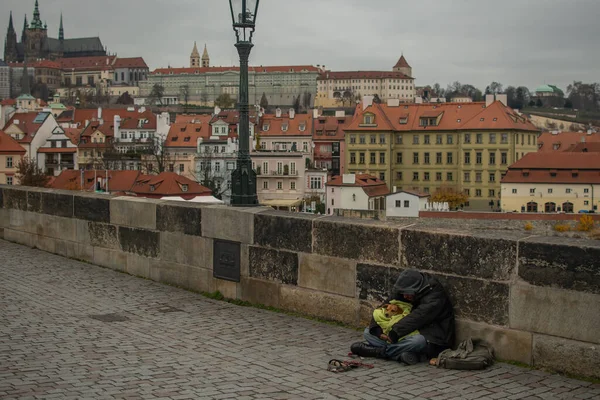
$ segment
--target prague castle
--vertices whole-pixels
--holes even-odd
[[[41,21],[38,0],[36,0],[33,15],[33,20],[29,24],[26,15],[19,43],[13,23],[12,12],[10,14],[9,24],[5,40],[4,58],[6,62],[22,62],[26,60],[67,58],[97,56],[106,56],[106,51],[99,37],[78,38],[66,39],[64,33],[62,15],[61,15],[58,38],[52,38],[48,36],[48,29],[47,24]]]

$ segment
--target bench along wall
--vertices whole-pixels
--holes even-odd
[[[460,339],[470,336],[486,339],[494,345],[499,358],[600,378],[600,242],[562,238],[529,236],[519,232],[460,232],[459,224],[453,231],[392,223],[275,212],[265,208],[250,209],[191,205],[173,202],[21,187],[0,186],[0,238],[161,282],[203,292],[221,291],[225,296],[355,325],[366,324],[375,305],[387,296],[398,274],[405,268],[415,268],[437,276],[447,288],[455,304]],[[214,274],[224,271],[239,282],[215,278]]]

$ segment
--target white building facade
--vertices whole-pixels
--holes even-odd
[[[386,217],[419,217],[419,212],[425,210],[430,195],[426,194],[422,194],[405,191],[400,191],[386,196]]]

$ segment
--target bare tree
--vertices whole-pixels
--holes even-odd
[[[162,99],[163,99],[165,90],[164,86],[157,84],[155,84],[152,89],[148,97],[148,102],[152,105],[156,104],[157,102],[161,105],[163,105]]]
[[[17,167],[17,178],[21,185],[27,186],[38,187],[46,187],[49,181],[50,177],[45,174],[43,170],[39,168],[36,161],[23,157]]]
[[[206,91],[202,91],[200,94],[201,105],[206,106],[208,102],[208,97],[209,99],[208,93]]]
[[[212,146],[206,145],[201,147],[202,151],[198,152],[197,159],[200,166],[196,172],[196,179],[201,185],[210,189],[214,197],[221,199],[223,195],[228,189],[228,183],[231,178],[231,171],[228,170],[225,162],[217,168],[216,163],[222,159],[218,157]]]
[[[182,85],[180,88],[180,93],[182,97],[184,105],[184,110],[188,110],[187,109],[189,103],[190,89],[189,85]]]
[[[215,99],[214,104],[220,108],[222,109],[226,109],[231,108],[235,105],[235,101],[229,94],[225,93],[223,93]]]
[[[311,107],[312,94],[308,92],[304,92],[302,101],[302,105],[305,110],[309,110]]]
[[[169,166],[175,163],[175,157],[169,150],[166,145],[166,139],[159,137],[154,137],[145,150],[141,153],[142,168],[149,174],[158,174],[170,170]]]

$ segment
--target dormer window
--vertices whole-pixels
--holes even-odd
[[[299,129],[302,133],[303,132],[306,130],[306,123],[302,123],[299,125]]]
[[[263,131],[268,131],[270,127],[270,125],[268,124],[264,124],[262,128]]]
[[[183,184],[182,187],[182,192],[188,192],[188,186],[187,184]]]
[[[408,117],[402,117],[399,119],[399,123],[402,124],[407,124],[408,122]]]
[[[153,192],[155,191],[155,185],[150,185],[150,191]]]
[[[172,137],[171,141],[174,142],[176,142],[178,139],[178,137]]]
[[[553,146],[553,150],[558,150],[560,148],[560,144],[554,144]]]
[[[190,139],[190,137],[185,137],[184,140],[184,142],[190,142],[191,137]]]
[[[285,123],[283,124],[282,125],[282,131],[284,132],[288,131],[288,125],[289,124]]]

